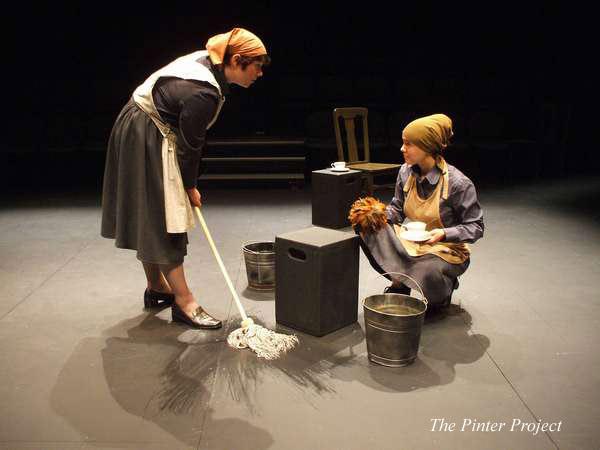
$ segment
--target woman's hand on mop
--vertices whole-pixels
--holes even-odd
[[[425,243],[428,244],[434,244],[445,239],[445,231],[442,229],[434,229],[430,231],[430,234],[431,238]]]
[[[197,189],[196,188],[192,188],[186,190],[192,206],[196,206],[201,207],[201,195]]]

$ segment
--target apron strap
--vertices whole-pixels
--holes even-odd
[[[415,178],[413,174],[411,173],[404,186],[403,191],[406,193],[408,193],[415,183]]]
[[[445,160],[442,156],[439,156],[437,162],[437,167],[441,170],[442,182],[443,182],[442,193],[441,195],[444,200],[448,200],[449,190],[449,177],[447,164]]]
[[[444,200],[448,200],[449,190],[449,177],[447,164],[444,158],[440,156],[436,163],[437,167],[441,170],[442,183],[443,183],[441,196]],[[407,193],[413,188],[416,182],[415,176],[412,172],[404,185],[403,192]]]

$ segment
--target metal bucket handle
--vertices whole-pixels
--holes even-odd
[[[256,252],[252,250],[246,248],[247,246],[247,245],[255,243],[265,243],[265,241],[252,240],[250,241],[246,241],[242,246],[242,252],[244,252],[246,251],[250,253],[257,254],[261,254],[261,252]],[[272,241],[267,241],[270,242]]]
[[[414,283],[415,286],[417,286],[418,290],[421,295],[422,299],[425,303],[427,306],[428,302],[426,298],[420,285],[411,277],[403,273],[397,272],[386,272],[381,274],[382,275],[392,275],[392,274],[404,276]]]

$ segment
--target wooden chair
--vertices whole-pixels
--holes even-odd
[[[368,195],[372,195],[375,189],[384,188],[394,188],[395,183],[377,185],[373,182],[376,175],[388,175],[397,173],[401,164],[378,163],[370,161],[369,137],[368,132],[368,109],[361,107],[355,107],[353,108],[335,108],[333,111],[334,127],[339,161],[346,161],[349,168],[362,171],[366,186],[366,191]],[[364,155],[363,160],[359,158],[358,151],[357,136],[355,123],[355,119],[362,120],[363,138],[363,151]],[[340,123],[341,118],[345,129],[347,153],[344,150],[344,144],[342,137]]]

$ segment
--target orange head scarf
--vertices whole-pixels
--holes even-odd
[[[213,64],[222,64],[228,47],[230,48],[230,53],[251,57],[266,55],[267,51],[263,43],[256,35],[249,31],[242,28],[234,28],[226,33],[216,35],[210,38],[205,45]]]
[[[420,118],[411,122],[404,128],[403,133],[409,141],[433,156],[440,155],[442,151],[449,143],[450,139],[453,135],[452,126],[452,120],[447,116],[443,114],[436,114]]]

